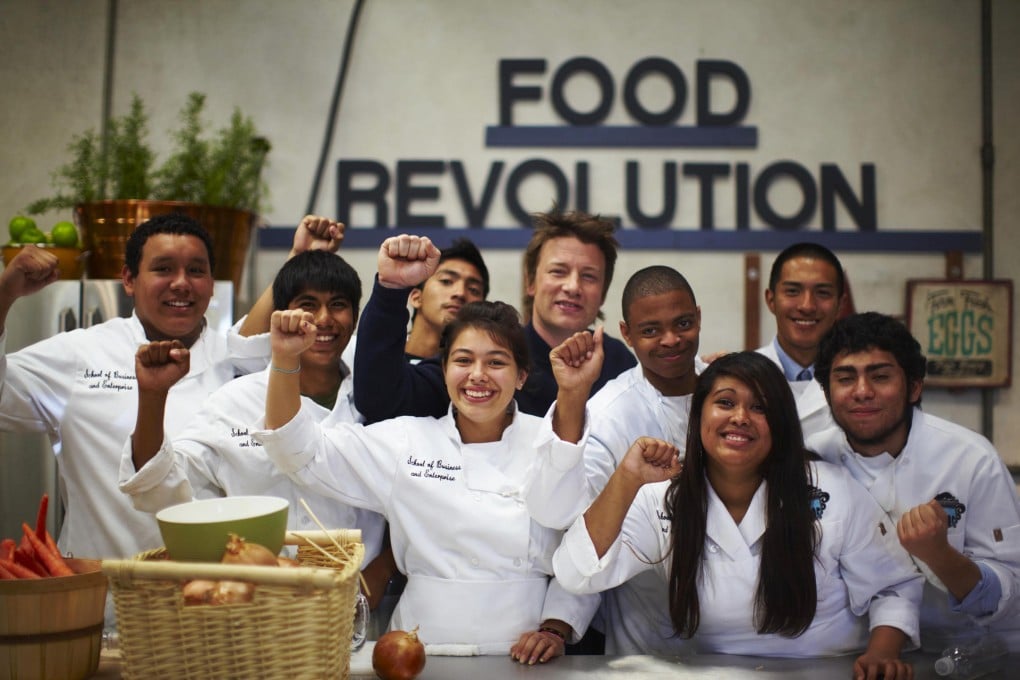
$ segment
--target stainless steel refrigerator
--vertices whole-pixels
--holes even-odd
[[[132,309],[131,299],[125,294],[120,280],[62,280],[53,283],[37,293],[20,299],[12,306],[6,322],[6,349],[8,354],[57,333],[97,324],[116,316],[130,317]],[[40,498],[44,492],[50,495],[50,513],[47,524],[56,538],[63,514],[55,457],[48,437],[43,434],[0,432],[0,538],[21,536],[21,522],[34,523]],[[206,317],[211,327],[225,333],[233,323],[233,284],[229,281],[217,281]]]

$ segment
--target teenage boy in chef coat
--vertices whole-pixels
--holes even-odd
[[[805,443],[829,462],[842,465],[869,490],[895,524],[899,540],[926,577],[920,621],[922,647],[935,652],[964,635],[1000,634],[1014,651],[1020,650],[1020,508],[1014,481],[992,444],[981,435],[920,410],[926,364],[920,345],[901,322],[886,315],[870,312],[852,315],[837,322],[821,343],[814,372],[827,397],[836,426],[813,436]]]
[[[311,530],[317,526],[299,502],[304,498],[316,517],[328,528],[360,528],[365,549],[364,576],[368,582],[372,609],[381,600],[393,561],[392,552],[378,559],[382,546],[385,520],[377,513],[354,508],[298,487],[266,457],[260,445],[248,436],[249,427],[264,415],[269,372],[273,367],[234,379],[211,394],[193,419],[171,439],[164,431],[164,404],[170,388],[189,371],[190,353],[177,342],[164,341],[145,344],[137,350],[135,366],[140,392],[135,430],[122,449],[119,487],[139,510],[154,513],[170,505],[195,499],[231,495],[270,495],[289,499],[288,529]],[[274,310],[301,309],[313,313],[317,329],[316,342],[300,356],[301,408],[322,424],[364,422],[353,403],[351,371],[340,357],[354,333],[360,307],[361,285],[359,276],[349,264],[332,252],[317,250],[298,254],[283,265],[272,285]]]
[[[525,252],[526,285],[531,317],[525,328],[533,364],[524,387],[516,395],[518,407],[525,413],[543,416],[554,401],[557,389],[548,356],[551,350],[576,332],[592,327],[598,317],[614,273],[618,245],[613,234],[616,225],[606,219],[589,213],[553,211],[534,215],[534,232]],[[362,315],[360,341],[355,352],[355,400],[369,423],[402,415],[443,417],[449,405],[440,362],[430,359],[411,367],[401,360],[407,319],[406,301],[409,289],[421,280],[390,280],[383,273],[391,269],[388,263],[406,257],[411,237],[403,235],[394,245],[379,249],[380,272]],[[601,374],[591,389],[594,394],[607,382],[637,363],[623,342],[606,336],[604,340],[605,359]],[[418,250],[423,261],[434,262],[440,252],[429,241],[429,247]],[[371,343],[363,341],[366,335],[376,339]]]
[[[643,268],[632,275],[623,290],[620,332],[637,357],[639,365],[621,374],[588,400],[589,437],[583,455],[583,465],[572,468],[575,474],[583,471],[584,480],[562,486],[579,490],[574,498],[559,492],[544,505],[547,523],[568,526],[598,496],[634,441],[643,436],[658,438],[677,446],[682,457],[685,448],[690,401],[697,378],[706,365],[698,356],[702,313],[687,278],[671,267],[658,265]],[[605,632],[605,653],[614,655],[672,653],[676,646],[668,606],[668,595],[658,577],[650,570],[602,594],[601,625]],[[547,473],[553,474],[570,462],[558,461]]]
[[[822,337],[831,329],[847,300],[845,276],[841,263],[832,251],[816,243],[802,242],[787,247],[776,258],[772,266],[765,301],[776,321],[777,332],[772,341],[757,350],[775,362],[783,371],[793,392],[805,437],[832,425],[829,409],[821,389],[813,378],[815,360]]]
[[[90,558],[126,558],[163,544],[153,515],[136,511],[116,486],[122,444],[133,428],[138,396],[133,359],[139,345],[156,340],[178,340],[192,355],[190,371],[167,396],[167,431],[175,433],[194,417],[206,396],[238,374],[265,368],[270,353],[266,337],[247,337],[242,325],[267,331],[272,308],[264,295],[247,316],[223,336],[207,326],[204,316],[213,292],[213,249],[209,235],[196,221],[181,214],[159,215],[138,226],[127,240],[122,282],[135,307],[131,316],[55,335],[9,355],[5,350],[7,314],[16,299],[33,294],[58,278],[57,258],[44,250],[26,245],[0,274],[0,430],[48,433],[57,461],[67,511],[58,541],[62,552]],[[314,248],[336,248],[342,238],[343,224],[310,215],[301,222],[295,234],[292,253]]]

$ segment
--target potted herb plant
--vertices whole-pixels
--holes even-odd
[[[172,132],[173,147],[160,165],[148,141],[148,117],[140,96],[134,95],[128,113],[110,120],[105,141],[92,129],[74,137],[68,147],[71,159],[52,174],[55,195],[32,202],[25,210],[32,215],[58,209],[73,209],[85,249],[89,252],[87,274],[93,278],[119,278],[123,263],[124,245],[133,228],[156,214],[179,211],[197,219],[211,233],[216,259],[215,279],[230,279],[238,289],[251,236],[268,191],[261,177],[271,144],[258,133],[252,121],[235,108],[229,124],[208,137],[202,115],[206,95],[194,91],[180,113],[180,128]]]

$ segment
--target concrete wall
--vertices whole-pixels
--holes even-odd
[[[843,168],[856,189],[861,164],[876,166],[878,231],[976,231],[981,229],[980,3],[954,0],[792,0],[638,1],[367,0],[364,5],[316,213],[336,212],[335,165],[338,159],[375,159],[392,168],[398,159],[461,160],[478,188],[494,159],[512,165],[539,156],[567,168],[585,159],[593,170],[591,210],[621,214],[622,167],[628,159],[642,163],[642,193],[653,208],[659,185],[653,174],[669,160],[749,164],[753,173],[780,159],[792,159],[812,171],[829,162]],[[135,91],[150,107],[152,138],[160,151],[189,91],[207,93],[207,118],[218,128],[239,105],[274,144],[267,175],[272,205],[263,215],[268,226],[293,226],[305,212],[352,2],[320,0],[134,0],[117,3],[113,85],[113,113],[122,114]],[[550,65],[543,86],[562,62],[581,55],[595,57],[610,70],[619,88],[607,124],[630,124],[618,93],[628,68],[644,57],[663,56],[683,70],[691,89],[681,125],[694,125],[694,72],[697,59],[725,59],[743,67],[754,90],[745,124],[758,126],[759,141],[754,149],[486,149],[484,129],[499,122],[498,61],[503,58],[545,58]],[[108,3],[100,0],[1,0],[0,10],[0,86],[4,94],[0,180],[0,224],[35,198],[49,193],[49,173],[63,161],[71,134],[98,127],[101,115]],[[1019,47],[1020,4],[1006,0],[993,2],[995,178],[994,276],[1013,279],[1020,270],[1020,240],[1011,237],[1020,214],[1020,182]],[[629,274],[647,264],[666,261],[688,274],[704,311],[703,349],[740,349],[744,337],[743,252],[701,250],[625,250],[605,308],[611,330],[618,324],[618,297]],[[943,277],[946,260],[919,242],[917,252],[876,253],[847,248],[842,253],[857,308],[903,315],[906,279]],[[927,390],[926,409],[980,430],[980,392]],[[994,392],[994,440],[1009,463],[1020,464],[1014,388]],[[494,274],[493,297],[519,302],[521,284],[518,251],[487,247],[485,255]],[[449,173],[433,181],[441,188],[440,200],[414,203],[416,214],[444,214],[451,226],[466,226]],[[268,248],[257,253],[241,298],[268,283],[285,254]],[[695,184],[682,181],[676,229],[698,230],[700,204]],[[515,124],[560,125],[545,94],[545,100],[515,108]],[[522,193],[530,211],[548,208],[553,193],[543,182],[528,182]],[[716,226],[731,231],[737,217],[724,184],[716,201]],[[344,253],[370,285],[375,256],[372,248]],[[503,200],[496,199],[486,225],[495,228],[514,224]],[[794,211],[799,197],[783,185],[771,192],[777,208]],[[567,92],[579,109],[596,100],[580,79]],[[653,84],[641,92],[650,109],[668,104],[668,94]],[[965,256],[965,277],[983,276],[980,253]],[[352,228],[368,225],[373,216],[363,209],[353,212]],[[845,210],[838,211],[838,230],[855,229]],[[775,330],[762,304],[763,341]],[[760,252],[766,268],[778,248]],[[752,215],[752,229],[764,229],[761,219]]]

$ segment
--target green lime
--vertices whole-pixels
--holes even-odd
[[[50,233],[54,245],[62,247],[77,247],[79,239],[77,229],[74,224],[68,221],[61,221],[54,225]]]
[[[12,242],[21,242],[22,234],[28,229],[38,229],[36,223],[32,218],[21,215],[17,215],[10,220],[9,225],[10,238]]]
[[[21,243],[40,244],[46,244],[47,240],[46,235],[36,227],[33,226],[26,229],[21,232],[19,240]]]

